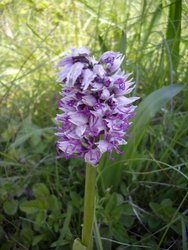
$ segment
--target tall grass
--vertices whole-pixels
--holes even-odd
[[[69,1],[3,0],[0,4],[0,47],[1,51],[0,84],[0,132],[0,210],[0,249],[70,249],[74,238],[80,234],[80,226],[83,214],[83,202],[84,166],[82,161],[78,159],[65,160],[56,158],[54,132],[54,117],[57,111],[56,104],[59,87],[55,82],[57,72],[53,67],[67,48],[79,46],[88,46],[96,56],[107,50],[118,50],[125,54],[124,69],[127,73],[131,71],[136,82],[135,95],[142,97],[128,139],[128,143],[122,150],[123,154],[115,157],[116,161],[109,161],[108,156],[104,155],[99,167],[97,181],[98,191],[94,238],[96,249],[118,249],[187,249],[187,184],[188,172],[187,167],[188,159],[187,155],[188,113],[187,85],[188,73],[187,68],[188,56],[187,51],[188,45],[187,28],[188,8],[186,1],[177,0],[161,1],[122,1],[118,0],[100,1],[73,0]]]

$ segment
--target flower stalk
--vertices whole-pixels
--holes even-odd
[[[84,221],[82,235],[82,242],[87,248],[87,250],[92,250],[93,248],[92,232],[93,226],[94,217],[95,201],[96,181],[96,168],[89,164],[87,164],[86,167],[85,189],[84,202]]]

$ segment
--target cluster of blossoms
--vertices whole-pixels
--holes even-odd
[[[58,138],[57,147],[60,152],[62,152],[64,157],[69,158],[74,155],[83,158],[86,162],[95,166],[99,161],[103,153],[108,151],[110,159],[112,159],[112,151],[115,150],[119,155],[121,152],[117,146],[126,144],[125,137],[126,132],[129,128],[131,123],[129,120],[134,116],[134,111],[135,107],[131,104],[139,98],[123,96],[130,93],[134,87],[134,83],[132,79],[128,80],[130,74],[126,74],[119,68],[124,58],[121,53],[112,51],[106,52],[101,56],[98,62],[91,56],[91,52],[86,47],[82,47],[77,49],[71,49],[72,53],[65,56],[56,66],[64,68],[59,73],[58,82],[64,83],[62,85],[61,99],[57,103],[62,113],[56,116],[59,126],[56,135]]]

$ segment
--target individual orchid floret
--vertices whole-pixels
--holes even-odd
[[[69,158],[74,156],[83,158],[87,162],[94,166],[98,164],[103,153],[108,152],[111,160],[112,158],[112,152],[114,151],[119,154],[123,152],[119,151],[119,146],[126,144],[125,138],[128,130],[131,125],[130,119],[135,115],[134,111],[136,106],[132,105],[139,97],[130,97],[126,96],[134,89],[134,82],[129,78],[130,74],[125,74],[120,68],[124,58],[122,54],[118,52],[109,51],[104,53],[98,62],[93,58],[90,51],[84,47],[75,49],[71,49],[69,53],[55,66],[62,67],[57,81],[62,83],[62,89],[60,93],[60,99],[58,103],[60,114],[57,114],[56,118],[58,125],[58,130],[56,134],[58,138],[57,146],[58,150],[64,157]]]
[[[101,56],[100,61],[102,64],[106,65],[106,70],[108,73],[112,73],[118,70],[124,59],[124,57],[121,53],[117,52],[110,51],[106,52]]]

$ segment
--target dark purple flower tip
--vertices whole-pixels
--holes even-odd
[[[104,80],[104,85],[107,87],[109,87],[111,83],[111,80],[110,79],[106,77]]]

